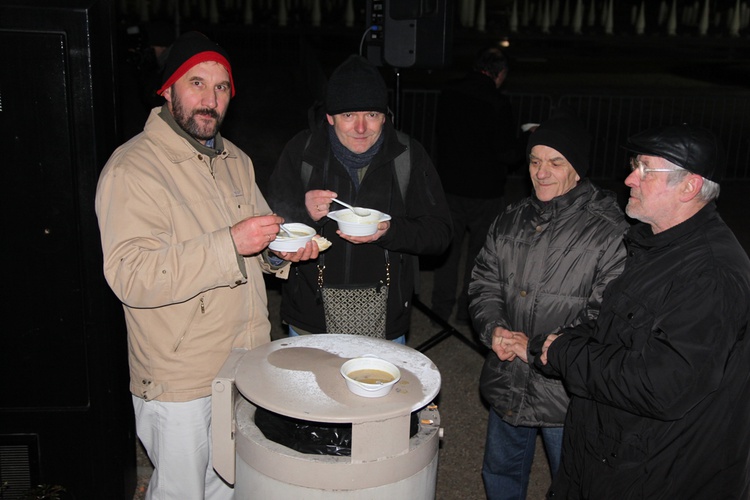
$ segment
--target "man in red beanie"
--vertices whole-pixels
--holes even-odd
[[[271,340],[263,275],[267,271],[285,278],[289,264],[268,257],[267,245],[276,238],[282,218],[273,214],[256,186],[252,161],[237,147],[218,133],[235,88],[227,52],[200,33],[192,32],[179,37],[170,49],[159,94],[167,100],[164,106],[153,109],[142,132],[115,151],[101,173],[96,196],[96,210],[100,226],[106,279],[123,305],[128,333],[130,382],[136,419],[136,431],[155,467],[146,498],[171,499],[232,499],[234,490],[215,473],[210,462],[211,382],[233,348],[252,348]],[[293,262],[318,257],[318,245],[312,241],[295,253],[277,253],[277,257]]]

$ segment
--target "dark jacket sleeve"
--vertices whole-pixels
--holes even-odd
[[[272,210],[277,214],[281,216],[288,222],[300,222],[315,227],[316,223],[311,219],[304,205],[305,191],[301,175],[302,152],[310,135],[310,131],[302,131],[290,140],[283,150],[268,184],[266,198]],[[324,222],[329,219],[325,218],[319,222]]]
[[[452,224],[449,210],[440,179],[429,157],[421,144],[412,139],[410,143],[411,150],[411,171],[405,205],[405,215],[392,215],[390,229],[375,243],[389,250],[416,255],[436,255],[442,253],[450,244],[452,233]]]
[[[500,215],[493,223],[489,230],[485,244],[477,256],[472,273],[469,292],[471,298],[470,307],[470,317],[482,343],[491,349],[492,333],[495,328],[499,326],[507,329],[511,329],[510,321],[506,314],[505,296],[498,285],[498,281],[506,278],[502,274],[506,266],[502,266],[500,253],[495,240],[496,228],[503,215]]]
[[[575,329],[569,334],[564,334],[553,342],[548,352],[549,363],[563,378],[567,389],[573,394],[619,408],[635,414],[663,420],[677,420],[719,386],[729,353],[737,340],[734,336],[743,327],[732,322],[747,315],[731,310],[737,307],[738,287],[729,286],[730,279],[717,280],[715,275],[703,274],[692,278],[689,286],[682,286],[672,290],[653,322],[639,330],[639,325],[629,323],[625,293],[614,299],[611,324],[597,326],[608,331],[598,331],[594,337],[576,334]],[[628,337],[630,346],[619,340]]]

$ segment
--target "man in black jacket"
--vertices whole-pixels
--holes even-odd
[[[750,260],[717,212],[716,203],[722,171],[716,138],[706,129],[684,124],[645,131],[630,138],[626,147],[634,153],[626,185],[631,188],[626,213],[643,223],[633,226],[626,237],[628,256],[624,273],[606,289],[598,320],[562,331],[528,346],[536,367],[559,376],[573,396],[566,419],[562,464],[548,494],[549,498],[746,499],[750,493],[750,344],[746,335],[750,313]]]
[[[436,162],[450,209],[454,232],[452,242],[435,272],[431,303],[433,311],[444,319],[448,320],[456,304],[456,322],[468,323],[468,285],[475,258],[484,244],[490,225],[504,207],[504,189],[508,172],[523,161],[523,147],[518,138],[515,119],[509,98],[500,91],[509,71],[507,61],[501,50],[493,46],[479,50],[472,70],[463,78],[446,86],[441,92],[436,118],[437,157]],[[457,299],[459,267],[464,238],[468,234],[468,248],[463,282]]]
[[[403,342],[410,325],[410,315],[418,265],[417,255],[442,253],[451,239],[451,221],[440,180],[424,148],[412,138],[403,143],[387,114],[387,88],[376,67],[360,56],[351,56],[332,72],[326,89],[325,116],[313,130],[304,130],[291,139],[284,149],[270,180],[267,199],[273,210],[288,221],[307,223],[332,242],[332,246],[317,261],[293,266],[288,281],[283,284],[281,314],[291,334],[324,333],[328,331],[321,287],[377,287],[381,282],[388,287],[385,338]],[[328,217],[334,197],[360,207],[378,210],[391,216],[391,220],[379,222],[376,233],[368,236],[348,236],[337,229],[337,223]],[[396,159],[408,155],[408,181],[399,175]],[[308,175],[303,175],[303,162],[310,167]],[[368,326],[360,314],[362,331]],[[334,331],[330,333],[362,333],[358,330],[350,332]]]
[[[591,138],[582,121],[567,109],[558,109],[531,134],[528,145],[529,175],[534,189],[532,195],[508,206],[496,219],[476,260],[469,287],[470,309],[473,325],[483,344],[491,350],[486,357],[480,380],[480,392],[490,406],[482,471],[487,500],[522,500],[526,498],[537,435],[541,434],[552,476],[556,473],[560,462],[564,420],[570,398],[559,378],[545,376],[527,365],[526,348],[529,341],[597,317],[606,286],[623,270],[626,252],[622,240],[628,225],[614,194],[598,187],[586,177],[590,162]]]

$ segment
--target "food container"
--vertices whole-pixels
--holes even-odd
[[[342,364],[340,371],[346,382],[347,386],[351,392],[360,396],[373,398],[386,396],[401,377],[400,370],[392,363],[372,355],[367,355],[351,359]]]
[[[440,416],[433,401],[440,389],[441,377],[434,363],[416,349],[380,338],[347,334],[317,334],[283,338],[249,349],[233,349],[212,384],[212,464],[215,471],[235,487],[235,498],[319,500],[405,499],[414,500],[435,500],[439,445],[442,435]],[[267,437],[257,425],[256,410],[260,408],[287,418],[294,424],[341,428],[350,446],[350,455],[306,453]],[[388,361],[400,368],[401,378],[388,395],[380,398],[360,397],[349,390],[340,372],[343,363],[367,354]]]
[[[311,227],[301,223],[285,223],[284,227],[292,233],[295,237],[290,237],[282,231],[277,234],[276,238],[268,245],[271,250],[283,252],[295,252],[300,248],[304,247],[315,235],[316,231]]]
[[[379,222],[391,220],[391,216],[376,210],[367,208],[370,212],[369,216],[362,217],[355,214],[350,209],[344,209],[327,213],[329,218],[336,221],[340,230],[345,234],[352,236],[368,236],[375,233]]]

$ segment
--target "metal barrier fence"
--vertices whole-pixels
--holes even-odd
[[[508,93],[514,108],[519,132],[522,123],[539,123],[549,116],[554,107],[563,105],[572,109],[578,114],[594,137],[590,177],[610,180],[623,179],[627,171],[627,153],[622,147],[627,137],[642,130],[661,125],[686,122],[706,127],[715,133],[724,147],[726,168],[725,180],[750,180],[750,96],[743,95],[685,96],[666,95],[660,96],[572,95],[564,95],[554,102],[551,96],[540,94]],[[409,90],[402,91],[400,124],[402,129],[420,141],[433,157],[437,153],[435,142],[435,122],[440,91],[434,90]]]

